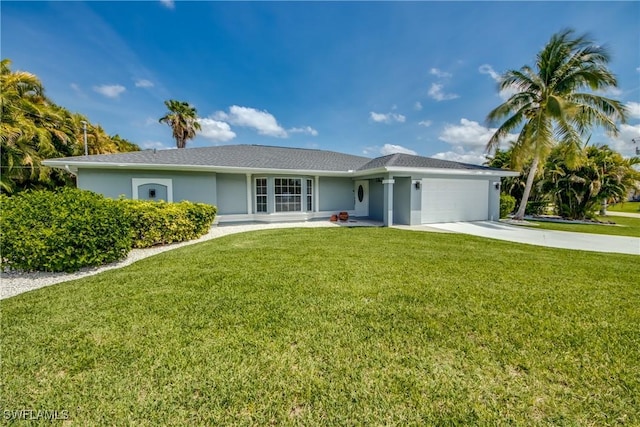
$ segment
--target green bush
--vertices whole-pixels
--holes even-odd
[[[500,198],[500,218],[505,218],[511,213],[512,213],[516,205],[516,199],[512,196],[507,194],[501,193]]]
[[[83,267],[97,266],[124,258],[131,249],[131,229],[122,203],[105,198],[92,192],[69,188],[65,188],[56,192],[44,191],[29,191],[12,196],[1,195],[0,240],[2,255],[2,267],[27,271],[76,271]]]
[[[127,215],[131,224],[133,236],[133,247],[141,248],[190,240],[197,238],[207,233],[215,218],[216,208],[210,205],[185,201],[176,203],[134,200],[120,200],[126,208]]]

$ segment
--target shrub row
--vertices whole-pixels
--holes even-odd
[[[185,202],[175,203],[162,203],[126,200],[112,200],[88,191],[65,188],[56,192],[42,191],[31,191],[12,196],[1,195],[0,237],[2,268],[29,271],[72,272],[84,267],[98,266],[124,258],[133,247],[145,247],[194,239],[206,233],[215,218],[216,208],[205,204]]]
[[[215,218],[216,208],[210,205],[185,201],[176,203],[130,200],[121,200],[127,208],[128,219],[131,225],[133,234],[133,248],[144,248],[157,245],[191,240],[199,237],[208,231]]]
[[[55,193],[43,190],[23,193],[10,197],[2,195],[2,213],[0,221],[0,237],[3,267],[31,271],[74,271],[87,266],[99,266],[125,257],[131,248],[131,232],[123,205],[93,193],[66,188]]]

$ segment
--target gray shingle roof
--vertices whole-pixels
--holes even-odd
[[[226,146],[164,150],[147,150],[136,152],[83,156],[74,157],[65,159],[77,162],[106,163],[139,164],[231,167],[246,168],[307,170],[328,171],[344,171],[355,170],[370,160],[369,158],[321,150],[279,147],[258,145],[228,145]]]
[[[428,168],[445,169],[472,170],[499,170],[483,166],[450,161],[419,156],[400,153],[393,154],[373,159],[358,169],[361,171],[386,167]]]
[[[351,171],[363,171],[394,167],[499,171],[500,169],[412,155],[398,153],[372,159],[364,157],[323,150],[255,145],[224,145],[226,146],[163,150],[147,150],[135,152],[82,156],[50,160],[56,162],[68,161],[80,165],[84,163],[100,163],[134,165],[192,166],[229,167],[256,169],[298,170],[344,172]]]

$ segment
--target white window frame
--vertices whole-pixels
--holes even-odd
[[[132,178],[132,199],[137,200],[139,199],[139,187],[143,185],[152,184],[164,185],[167,189],[167,202],[173,202],[173,194],[172,179],[148,178]]]
[[[294,177],[288,176],[290,177],[275,177],[273,181],[274,207],[274,213],[281,214],[281,213],[298,212],[304,212],[306,207],[306,198],[303,199],[303,196],[307,196],[303,192],[303,180],[306,178],[298,176]],[[286,180],[287,182],[286,187],[289,187],[288,182],[290,180],[295,180],[299,181],[300,194],[276,194],[276,180]],[[291,197],[298,197],[300,198],[299,202],[300,208],[299,210],[278,211],[278,204],[277,199],[279,196],[282,197],[286,196]],[[287,202],[288,204],[293,202]]]
[[[313,192],[314,188],[314,180],[311,178],[306,178],[305,197],[305,203],[304,210],[307,212],[313,212],[315,203],[314,202],[314,196]]]
[[[268,214],[268,202],[269,186],[269,182],[268,178],[264,177],[255,177],[254,181],[255,185],[255,212],[258,214]],[[265,184],[266,194],[258,194],[257,190],[258,188],[258,180],[264,180]],[[264,197],[265,203],[265,211],[258,211],[258,197]]]

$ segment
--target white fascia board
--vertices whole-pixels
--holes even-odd
[[[413,174],[431,174],[461,176],[511,177],[520,176],[519,172],[504,170],[474,170],[434,168],[389,167],[385,167],[360,171],[327,171],[291,169],[250,168],[222,166],[191,165],[162,164],[103,162],[95,162],[64,160],[45,160],[41,163],[47,166],[61,168],[75,173],[80,169],[142,170],[187,171],[229,173],[244,174],[248,173],[255,174],[309,175],[314,176],[359,177],[380,174],[394,173]]]
[[[255,174],[269,174],[327,176],[348,177],[352,176],[352,172],[348,171],[327,171],[292,169],[249,168],[242,167],[191,165],[159,164],[133,163],[101,162],[79,162],[59,160],[46,160],[42,162],[44,165],[77,172],[78,169],[99,169],[122,170],[150,170],[203,172],[244,174],[248,173]]]
[[[498,177],[520,176],[519,172],[504,170],[490,170],[458,169],[434,168],[422,168],[400,167],[382,167],[384,168],[379,168],[355,172],[355,176],[362,176],[379,174],[383,173],[396,174],[400,173],[405,174],[434,174],[441,175],[464,176],[475,176]]]

